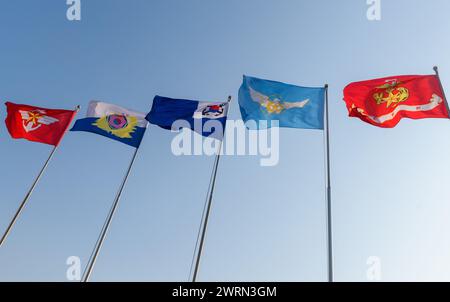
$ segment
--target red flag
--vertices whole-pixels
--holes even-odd
[[[7,110],[7,117],[5,121],[6,125],[11,136],[16,139],[21,138],[28,139],[26,140],[57,146],[60,142],[75,115],[77,111],[69,110],[48,109],[26,105],[22,105],[6,102]]]
[[[433,75],[420,76],[416,75],[398,76],[358,82],[349,84],[344,90],[344,100],[351,117],[357,117],[366,122],[379,127],[390,128],[395,127],[403,117],[412,119],[433,118],[449,118],[448,106],[438,77]]]

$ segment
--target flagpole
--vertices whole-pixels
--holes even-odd
[[[198,274],[205,238],[211,207],[212,204],[218,167],[221,155],[222,144],[223,142],[223,136],[220,141],[213,167],[213,171],[211,177],[210,186],[209,191],[205,218],[204,218],[200,242],[196,259],[195,267],[193,275],[192,282],[196,282]],[[231,95],[228,98],[228,105],[231,101]],[[225,134],[225,128],[223,132]],[[228,111],[227,114],[228,117]]]
[[[438,68],[439,67],[435,66],[433,68],[435,72],[436,76],[437,77],[439,81],[440,87],[443,93],[443,95],[447,109],[447,110],[450,115],[450,108],[448,103],[447,100],[445,93],[445,91],[442,84],[439,73]]]
[[[328,275],[328,282],[333,282],[334,278],[333,273],[333,254],[332,219],[332,214],[331,191],[331,182],[330,163],[330,159],[329,122],[329,112],[328,89],[328,83],[324,86],[325,88],[325,114],[326,126],[325,130],[326,134],[326,186],[327,208],[327,253]]]
[[[54,154],[58,147],[59,146],[54,146],[54,147],[44,165],[37,176],[28,192],[19,207],[12,219],[5,232],[0,240],[0,247],[3,245],[7,238],[11,230],[15,224],[25,206],[28,201],[41,177],[45,171]]]
[[[139,148],[136,148],[130,163],[115,199],[106,220],[99,237],[97,241],[94,249],[92,253],[85,271],[83,275],[82,282],[89,282],[89,280],[96,262],[99,253],[104,241],[112,220],[120,200],[123,189],[126,184],[137,155]]]
[[[37,184],[41,178],[48,166],[55,153],[59,146],[59,144],[57,144],[52,150],[49,156],[32,185],[19,207],[12,219],[6,230],[0,240],[0,247],[3,245],[16,222],[23,210],[34,190]],[[80,108],[79,104],[75,109],[75,112],[78,112]],[[66,132],[68,127],[69,127],[69,123],[65,131]]]

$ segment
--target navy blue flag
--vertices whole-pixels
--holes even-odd
[[[165,129],[172,130],[172,125],[177,121],[185,121],[179,124],[183,127],[189,128],[198,133],[206,137],[222,138],[225,127],[229,105],[228,102],[203,102],[180,99],[173,99],[159,96],[155,96],[151,110],[146,117],[149,122]]]

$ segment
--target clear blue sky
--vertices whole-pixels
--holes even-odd
[[[444,87],[450,95],[450,2],[443,0],[424,1],[382,0],[382,21],[370,22],[366,19],[367,1],[239,0],[82,1],[82,22],[67,22],[65,0],[3,1],[0,6],[0,99],[49,107],[69,109],[80,103],[82,117],[90,100],[102,100],[145,112],[150,110],[153,95],[209,100],[225,100],[230,93],[235,98],[244,74],[307,86],[330,85],[331,146],[335,261],[335,276],[338,281],[366,281],[367,258],[374,255],[381,259],[383,281],[450,280],[449,200],[450,166],[450,125],[448,120],[404,120],[394,129],[380,129],[347,117],[341,91],[348,82],[392,75],[433,73],[432,66],[439,65]],[[200,281],[326,281],[326,257],[323,135],[317,131],[281,129],[280,164],[275,167],[260,167],[258,157],[223,157],[199,277]],[[92,276],[93,281],[186,281],[213,161],[210,156],[174,157],[169,149],[173,133],[151,126],[146,133],[136,164]],[[66,281],[66,257],[78,256],[86,263],[133,152],[132,148],[100,136],[78,132],[67,135],[4,247],[0,248],[0,281]],[[4,230],[50,151],[50,146],[11,139],[3,124],[0,128],[0,191],[0,231]],[[229,118],[240,119],[237,101],[233,102]],[[0,119],[5,119],[5,106],[0,106]]]

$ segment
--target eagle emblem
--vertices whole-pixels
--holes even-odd
[[[249,87],[251,99],[255,102],[259,103],[261,107],[265,108],[266,111],[270,114],[279,114],[286,110],[297,108],[303,108],[308,104],[310,100],[306,99],[301,101],[293,102],[288,102],[284,101],[278,96],[268,96],[261,93],[257,91],[250,87]]]

